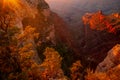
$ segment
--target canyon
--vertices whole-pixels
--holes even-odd
[[[114,1],[112,0],[111,1],[107,0],[100,0],[102,1],[96,0],[78,0],[74,0],[66,1],[62,0],[58,1],[54,0],[46,0],[46,1],[49,5],[51,9],[52,10],[57,13],[60,17],[62,17],[67,24],[71,32],[74,36],[73,39],[74,37],[75,43],[76,41],[78,45],[77,46],[79,49],[81,54],[87,55],[88,54],[94,54],[94,56],[97,56],[99,53],[104,54],[108,52],[115,44],[119,43],[119,36],[116,35],[119,35],[119,30],[117,34],[112,33],[114,34],[108,33],[111,31],[105,32],[105,30],[106,29],[102,30],[95,29],[94,30],[91,24],[93,24],[95,28],[99,28],[97,27],[100,26],[100,29],[102,29],[102,27],[106,28],[106,26],[101,25],[106,22],[108,25],[111,25],[115,23],[113,22],[109,21],[115,18],[114,15],[119,15],[120,10],[119,9],[119,0]],[[106,19],[107,17],[107,22],[103,20],[100,22],[104,22],[102,23],[100,23],[98,18],[100,17],[101,15],[101,18],[105,16]],[[87,19],[92,16],[91,21],[88,20],[88,22],[87,22]],[[89,22],[91,22],[90,26],[89,24],[85,25],[84,24],[85,22],[90,23]],[[118,28],[119,26],[119,19],[118,21],[118,25],[114,27]],[[106,48],[104,49],[103,50],[103,45]],[[99,50],[102,52],[97,52]],[[103,55],[105,56],[101,58],[103,58],[107,55]],[[101,14],[98,13],[101,11]],[[115,25],[116,23],[117,22],[116,20]],[[101,61],[100,58],[99,60]],[[115,19],[117,20],[117,18]],[[93,23],[92,21],[93,19]],[[118,30],[117,28],[116,30]]]
[[[30,73],[28,69],[28,73],[30,75],[35,74],[33,70],[35,70],[38,75],[34,80],[40,79],[44,80],[51,79],[59,79],[63,80],[63,79],[67,80],[66,76],[72,78],[69,68],[76,60],[81,60],[75,63],[75,67],[73,65],[73,69],[77,66],[82,68],[75,73],[80,72],[82,73],[76,75],[80,77],[74,79],[81,79],[85,78],[86,74],[86,69],[89,68],[96,72],[106,72],[106,69],[109,73],[109,69],[119,68],[119,58],[120,30],[120,13],[119,15],[120,9],[119,0],[114,1],[104,0],[98,1],[100,0],[72,0],[68,1],[60,0],[62,1],[50,0],[11,0],[5,1],[7,0],[1,0],[0,3],[0,42],[0,46],[1,52],[0,50],[1,61],[0,65],[4,63],[12,60],[9,66],[4,65],[0,67],[0,77],[2,80],[6,80],[4,78],[15,74],[10,74],[10,70],[7,71],[7,67],[11,66],[11,64],[16,63],[14,66],[12,65],[13,72],[21,71],[20,73],[25,70],[27,71],[26,67],[30,67]],[[21,55],[30,63],[25,62],[21,63],[19,61],[19,57],[23,57]],[[32,53],[29,51],[33,51],[34,55],[31,59],[29,54],[28,55],[25,53]],[[49,65],[51,64],[53,65],[53,61],[57,64],[55,66]],[[16,71],[14,71],[13,67],[16,66],[17,64]],[[15,32],[18,28],[20,31]],[[37,39],[33,37],[37,35]],[[25,69],[21,68],[25,66]],[[57,61],[62,61],[60,62],[57,63]],[[26,44],[31,44],[29,46]],[[18,61],[15,63],[15,60]],[[4,58],[6,59],[4,62]],[[45,68],[49,68],[48,70]],[[1,75],[2,73],[5,75]],[[52,69],[55,68],[56,70]],[[6,71],[7,73],[3,72]],[[29,76],[26,77],[30,78]],[[49,79],[48,76],[46,76],[49,75]],[[45,65],[40,65],[43,64]],[[20,75],[21,76],[24,74]]]

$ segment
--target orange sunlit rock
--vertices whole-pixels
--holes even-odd
[[[110,33],[116,34],[119,27],[118,27],[120,24],[119,25],[119,20],[120,18],[118,13],[111,15],[105,15],[100,12],[95,12],[97,13],[90,13],[92,14],[88,13],[91,15],[85,14],[85,16],[83,16],[83,19],[84,25],[89,25],[91,29],[103,31],[106,31]]]

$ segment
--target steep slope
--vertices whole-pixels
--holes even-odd
[[[52,14],[53,18],[53,21],[55,28],[56,39],[58,43],[61,42],[62,42],[66,45],[68,45],[72,50],[73,48],[73,52],[74,50],[76,55],[80,55],[80,51],[78,47],[77,42],[74,41],[73,36],[70,31],[67,24],[65,23],[63,19],[58,16],[58,15],[54,13]],[[58,23],[59,21],[59,25]]]
[[[54,23],[56,24],[58,24],[56,23],[63,24],[62,26],[64,26],[65,24],[65,27],[67,27],[65,22],[63,21],[59,23],[59,22],[52,22],[56,20],[52,20],[55,18],[52,19],[52,17],[57,16],[57,18],[58,18],[61,20],[63,19],[60,19],[59,16],[55,15],[51,15],[53,14],[48,5],[44,0],[22,0],[20,1],[16,0],[16,5],[20,5],[15,7],[18,9],[16,12],[14,8],[13,9],[10,7],[12,12],[12,9],[14,12],[13,11],[13,15],[15,11],[16,13],[15,15],[18,15],[16,16],[17,20],[16,18],[16,22],[15,24],[21,23],[18,25],[16,25],[24,28],[29,25],[30,25],[37,28],[37,31],[40,32],[42,39],[41,37],[42,41],[41,39],[42,42],[51,41],[54,45],[55,43],[55,30],[54,28],[56,27],[60,28],[61,31],[62,28],[59,27],[62,27],[60,26],[54,26]],[[11,2],[9,3],[6,1],[5,3],[9,4],[13,6],[15,5],[11,4]],[[22,8],[25,8],[25,10],[23,9],[22,11]],[[22,5],[26,5],[27,6],[22,6]],[[57,31],[56,32],[59,32],[60,34],[60,31]],[[69,35],[68,32],[67,34]]]
[[[110,49],[105,59],[98,65],[96,70],[95,73],[89,72],[88,73],[87,77],[86,75],[86,80],[94,80],[98,79],[105,80],[119,80],[120,78],[119,79],[120,71],[120,44],[115,45],[111,50]]]
[[[36,43],[41,44],[37,46],[40,46],[42,43],[47,44],[54,45],[54,46],[58,44],[59,43],[60,43],[64,44],[70,48],[76,48],[76,44],[74,44],[71,34],[67,28],[68,27],[66,23],[57,15],[51,11],[47,3],[43,0],[19,0],[9,1],[3,0],[0,2],[4,5],[0,8],[1,9],[4,11],[8,9],[9,9],[6,13],[6,15],[8,11],[9,14],[7,15],[12,15],[12,16],[14,19],[13,23],[14,22],[13,26],[17,26],[17,27],[21,28],[21,30],[25,29],[26,26],[31,26],[37,29],[36,33],[37,32],[41,34],[40,35],[38,39],[37,38]],[[75,52],[80,53],[76,50],[78,49],[74,49]]]
[[[5,2],[1,4],[5,5],[0,7],[1,10],[0,15],[0,39],[1,43],[3,42],[7,43],[7,41],[9,42],[11,41],[7,38],[5,41],[3,38],[3,34],[1,34],[4,30],[7,33],[9,28],[11,28],[15,26],[15,28],[20,29],[20,39],[18,35],[15,35],[15,38],[17,38],[15,48],[12,47],[13,50],[17,48],[18,51],[15,52],[16,53],[20,53],[20,57],[19,54],[16,56],[19,56],[22,64],[24,61],[26,63],[21,65],[24,66],[34,67],[36,73],[37,66],[38,68],[37,64],[36,64],[39,58],[43,57],[45,56],[40,56],[38,57],[38,55],[40,55],[44,52],[40,52],[39,49],[43,49],[41,50],[44,51],[46,47],[57,47],[55,46],[60,44],[58,43],[62,43],[66,49],[65,50],[74,48],[74,43],[72,39],[72,37],[69,31],[65,22],[56,14],[51,11],[50,11],[49,7],[45,1],[43,0],[4,0]],[[7,51],[8,51],[6,55],[10,54],[10,56],[8,59],[8,60],[12,58],[9,48],[11,48],[11,45],[7,45],[10,46],[6,48],[6,45],[4,50]],[[36,37],[38,37],[38,39],[34,39],[34,31],[35,29],[35,33],[40,33],[40,35]],[[10,74],[6,75],[6,71],[2,77],[1,73],[2,74],[0,70],[0,78],[3,78],[2,80],[4,80],[4,76],[10,76],[8,75]],[[64,61],[65,67],[66,65],[68,70],[68,64]],[[35,64],[31,63],[34,58],[35,61],[36,59]],[[1,55],[5,51],[0,51]],[[5,60],[3,56],[1,56],[3,61]],[[26,61],[27,60],[22,60],[23,58],[21,57],[23,57],[28,60]],[[65,55],[64,52],[62,56],[66,57]],[[76,51],[77,53],[76,49],[73,49],[75,53]],[[67,57],[69,58],[69,54],[71,55],[69,52]],[[7,61],[3,63],[7,64]],[[55,73],[58,72],[57,69]],[[15,65],[18,66],[19,66],[19,64]],[[53,57],[55,57],[54,55],[53,53]],[[41,63],[41,61],[37,63]],[[27,61],[30,60],[31,62]],[[0,66],[1,67],[3,68],[3,66]],[[21,69],[21,66],[20,67],[19,69]],[[20,70],[20,71],[21,72],[23,70]],[[9,35],[9,34],[6,35],[10,36]],[[36,55],[34,55],[35,52]],[[6,66],[5,70],[7,68]],[[2,44],[0,45],[2,45],[5,43]],[[34,57],[36,57],[37,55],[37,58]],[[52,60],[55,61],[57,60]],[[68,62],[71,63],[73,62]],[[58,57],[60,57],[59,55]],[[47,64],[46,66],[48,66]],[[27,67],[26,69],[28,69]],[[52,70],[54,70],[53,68]],[[26,78],[25,80],[27,80]],[[14,44],[14,41],[13,42]],[[41,46],[42,45],[44,46]],[[0,47],[1,49],[1,46]],[[13,52],[14,53],[14,50]],[[33,53],[33,56],[32,54]],[[14,55],[13,56],[14,58]],[[72,56],[73,58],[73,55]],[[11,60],[10,61],[11,63]],[[16,64],[16,61],[15,62]],[[63,64],[63,61],[62,62]],[[43,69],[42,70],[43,72]],[[34,70],[33,71],[34,73]],[[16,74],[16,71],[15,72]],[[31,75],[31,72],[30,73]]]
[[[105,72],[109,70],[114,67],[118,66],[120,63],[120,45],[119,44],[115,45],[108,53],[107,56],[97,67],[96,71],[99,72]]]
[[[37,32],[41,33],[40,34],[39,41],[43,42],[44,43],[49,43],[55,45],[59,44],[60,43],[61,43],[67,46],[72,49],[73,47],[74,52],[78,54],[79,54],[79,52],[77,48],[76,42],[74,42],[73,37],[70,32],[68,28],[68,25],[64,22],[65,21],[56,14],[52,12],[46,2],[42,1],[39,1],[38,5],[37,6],[38,13],[36,14],[34,18],[30,17],[27,17],[22,20],[23,25],[24,27],[28,25],[30,25],[36,28],[37,28]]]

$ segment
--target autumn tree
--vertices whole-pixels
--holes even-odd
[[[62,58],[60,56],[58,52],[51,48],[47,48],[44,54],[46,57],[46,58],[42,64],[40,66],[39,62],[40,64],[39,60],[36,49],[35,49],[36,47],[34,41],[34,39],[38,37],[39,34],[35,32],[35,29],[29,26],[27,26],[23,32],[18,33],[19,31],[17,30],[20,30],[13,27],[9,28],[11,30],[6,30],[9,32],[9,36],[10,36],[8,41],[10,42],[9,44],[5,45],[5,49],[3,46],[0,46],[1,51],[0,52],[0,73],[3,75],[0,75],[1,79],[3,78],[3,80],[5,79],[12,80],[40,80],[57,79],[65,79],[63,72],[61,68],[61,62]]]
[[[79,61],[75,61],[77,62],[73,63],[72,67],[70,68],[71,74],[71,79],[73,80],[77,80],[81,78],[82,76],[81,72],[80,74],[80,70],[82,67],[81,62]]]
[[[6,11],[2,12],[1,10],[0,15],[0,73],[2,74],[1,77],[0,75],[1,79],[9,75],[9,73],[17,71],[19,71],[18,67],[20,67],[16,64],[18,64],[16,59],[15,56],[12,56],[15,51],[16,53],[16,48],[15,48],[17,45],[17,41],[15,35],[15,34],[19,32],[19,29],[17,27],[13,26],[14,22],[14,19],[10,13]]]
[[[18,35],[17,36],[18,43],[17,48],[17,53],[16,53],[19,64],[21,71],[18,75],[18,73],[16,74],[11,74],[9,75],[9,79],[15,79],[22,80],[20,79],[27,80],[35,80],[40,79],[40,68],[38,62],[39,62],[39,58],[34,56],[38,55],[37,54],[36,50],[35,49],[34,39],[40,34],[36,33],[35,34],[35,29],[29,26],[27,26],[23,32],[24,33],[22,33]]]
[[[1,12],[0,13],[0,79],[3,80],[46,80],[50,78],[54,78],[59,79],[64,77],[63,70],[62,72],[61,66],[61,62],[62,58],[60,57],[59,53],[52,49],[47,48],[45,53],[44,54],[46,57],[45,61],[40,65],[41,62],[40,61],[37,54],[36,48],[36,44],[34,43],[34,39],[38,37],[39,34],[35,32],[35,28],[30,27],[32,26],[27,26],[22,32],[18,31],[21,30],[17,27],[13,25],[15,25],[15,19],[14,19],[16,14],[14,14],[14,10],[4,9],[6,10]],[[15,1],[13,9],[16,8]],[[11,3],[9,0],[10,4],[12,4],[12,0]],[[10,9],[12,9],[12,7],[10,7]],[[46,75],[47,77],[43,76]],[[20,0],[16,0],[18,1]],[[7,7],[9,8],[9,6]],[[22,7],[21,9],[23,9]],[[12,13],[13,11],[13,15]]]
[[[0,73],[3,75],[0,75],[0,78],[4,80],[4,79],[13,80],[13,79],[16,80],[35,80],[40,79],[40,68],[38,63],[39,61],[40,60],[36,58],[36,54],[37,54],[34,47],[35,47],[34,44],[34,37],[35,39],[38,35],[39,34],[35,33],[35,29],[29,26],[22,32],[24,33],[19,33],[19,29],[17,27],[13,27],[7,28],[7,32],[3,32],[0,28],[1,32],[0,31],[1,35],[1,37],[2,37],[0,41],[1,41],[0,50]],[[6,38],[8,42],[4,42],[6,41]],[[1,34],[5,34],[6,35],[3,35]]]
[[[46,48],[45,52],[43,53],[45,56],[46,57],[44,61],[40,66],[42,67],[40,68],[43,68],[42,74],[42,78],[43,80],[47,80],[52,79],[50,80],[57,79],[63,79],[64,77],[63,71],[62,71],[61,67],[61,63],[62,59],[57,51],[56,51],[52,48]]]

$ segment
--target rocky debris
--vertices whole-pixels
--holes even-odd
[[[96,71],[99,72],[103,72],[107,71],[116,66],[119,64],[120,64],[120,44],[117,44],[116,46],[111,49],[108,53],[107,57],[98,65]]]

